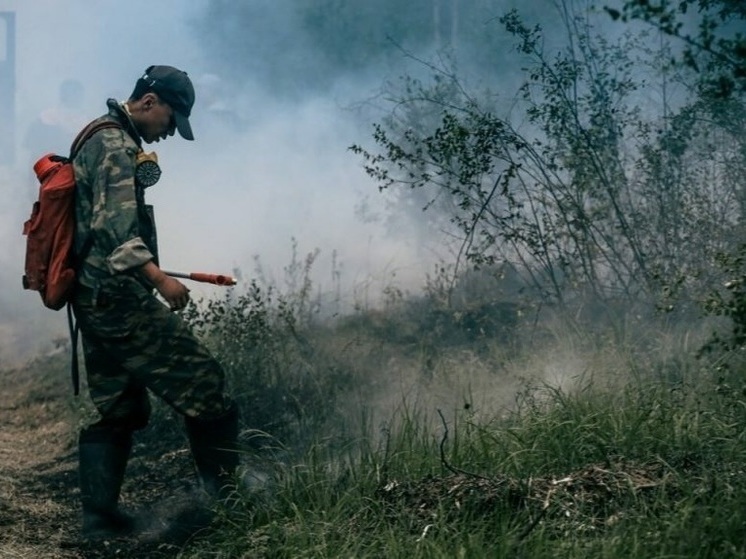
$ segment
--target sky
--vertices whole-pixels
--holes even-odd
[[[50,340],[67,336],[66,316],[43,308],[36,293],[20,289],[25,239],[20,233],[39,189],[30,171],[34,160],[48,151],[67,151],[69,143],[33,140],[30,147],[25,140],[34,121],[42,115],[60,114],[60,84],[75,79],[82,87],[77,106],[61,111],[73,137],[77,127],[102,114],[108,97],[124,100],[145,68],[152,64],[169,64],[186,70],[194,80],[198,95],[192,120],[196,141],[188,142],[177,138],[145,148],[157,152],[163,172],[160,182],[147,192],[147,201],[155,206],[162,268],[180,271],[201,271],[228,274],[239,268],[244,281],[253,278],[257,258],[266,277],[282,286],[284,269],[291,261],[294,241],[299,258],[319,249],[313,275],[319,290],[340,288],[347,305],[374,302],[388,285],[417,291],[431,268],[433,253],[426,255],[406,241],[386,235],[380,224],[361,222],[354,210],[364,197],[373,208],[384,201],[362,167],[362,160],[346,148],[370,138],[370,122],[362,122],[349,107],[373,92],[376,82],[340,84],[335,93],[281,102],[256,81],[248,80],[245,89],[231,92],[231,99],[214,98],[209,67],[188,24],[204,7],[204,0],[129,0],[0,0],[0,12],[11,11],[16,13],[16,164],[0,166],[0,234],[6,248],[0,254],[0,363],[14,361],[49,347]],[[247,126],[240,132],[226,131],[225,124],[212,117],[208,106],[234,106]],[[216,288],[188,282],[196,298],[216,296]],[[332,286],[335,269],[342,285]]]

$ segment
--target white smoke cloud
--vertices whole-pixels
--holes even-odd
[[[148,193],[149,202],[156,206],[162,266],[168,269],[227,273],[240,267],[246,280],[251,277],[257,255],[267,275],[280,280],[291,255],[291,238],[297,239],[300,257],[316,249],[322,250],[315,269],[322,289],[331,288],[332,254],[335,250],[347,294],[366,284],[373,293],[392,281],[410,288],[419,286],[427,265],[418,261],[410,245],[385,236],[380,225],[363,223],[355,217],[354,207],[363,193],[370,193],[373,205],[383,201],[375,195],[375,186],[363,172],[360,160],[346,148],[369,137],[370,129],[343,107],[369,94],[365,86],[345,86],[343,96],[311,97],[292,103],[278,101],[256,81],[248,80],[251,86],[219,101],[235,108],[246,126],[242,133],[229,133],[203,111],[209,96],[204,76],[212,71],[201,50],[191,22],[205,7],[205,0],[132,0],[124,3],[111,0],[0,0],[0,11],[16,12],[17,55],[16,133],[19,147],[15,167],[0,167],[1,218],[0,233],[5,248],[0,254],[0,365],[48,348],[52,338],[66,335],[65,314],[43,309],[36,293],[21,290],[24,242],[20,231],[38,191],[29,166],[45,151],[66,151],[68,145],[25,145],[28,128],[41,113],[59,106],[60,83],[77,79],[84,91],[75,116],[86,121],[103,114],[107,97],[126,99],[138,77],[149,64],[170,64],[188,71],[197,85],[198,100],[194,110],[195,143],[176,138],[147,148],[158,152],[164,176]],[[195,296],[212,296],[216,289],[189,283]]]

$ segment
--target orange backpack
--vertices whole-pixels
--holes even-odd
[[[23,284],[24,289],[39,291],[45,307],[58,311],[70,300],[76,277],[76,263],[73,252],[73,243],[75,231],[74,199],[75,195],[75,179],[72,160],[86,141],[95,133],[105,128],[122,126],[112,120],[89,124],[83,129],[72,144],[70,156],[66,158],[55,154],[45,154],[32,167],[40,183],[38,200],[33,205],[31,216],[24,224],[23,233],[27,238]]]

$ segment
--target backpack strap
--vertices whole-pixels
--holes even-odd
[[[71,358],[71,377],[75,396],[79,396],[79,374],[78,351],[78,343],[79,325],[75,319],[72,305],[69,301],[67,304],[67,314],[72,353]],[[112,120],[104,120],[102,121],[93,121],[83,128],[72,143],[68,160],[72,162],[75,157],[87,140],[91,138],[94,134],[101,130],[109,128],[124,128],[121,124]],[[78,268],[89,252],[93,243],[89,236],[84,243],[80,255],[77,256],[76,269]]]
[[[116,121],[112,120],[97,120],[91,122],[81,130],[71,145],[69,160],[72,161],[87,140],[99,131],[108,128],[117,128],[124,129],[123,125]]]
[[[69,301],[67,304],[67,314],[69,331],[70,335],[72,355],[71,356],[71,378],[75,396],[79,396],[79,374],[78,351],[78,343],[79,325],[75,319],[72,305]]]

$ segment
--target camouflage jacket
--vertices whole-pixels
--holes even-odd
[[[141,139],[127,113],[116,100],[110,99],[106,102],[110,111],[96,121],[110,120],[119,122],[121,127],[106,128],[95,133],[82,147],[73,161],[76,182],[75,215],[76,220],[75,253],[82,260],[79,264],[79,283],[90,288],[97,288],[102,281],[118,274],[132,274],[147,285],[138,268],[152,259],[157,264],[157,239],[152,207],[145,204],[144,188],[135,181],[136,155],[141,149]]]

